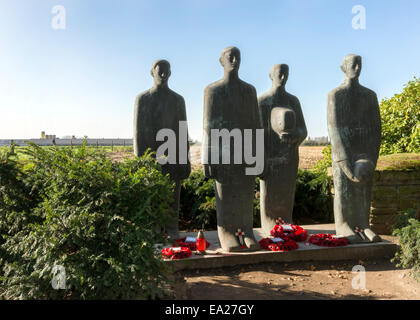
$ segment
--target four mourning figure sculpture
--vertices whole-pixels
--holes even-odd
[[[261,118],[259,112],[256,91],[253,86],[239,79],[238,74],[240,63],[240,51],[235,47],[228,47],[223,50],[219,61],[224,69],[224,77],[220,80],[207,86],[204,93],[204,133],[202,151],[202,158],[206,177],[215,179],[216,207],[217,215],[218,235],[222,249],[227,252],[240,251],[252,251],[261,249],[253,235],[253,207],[255,176],[261,174],[263,169],[263,163],[254,173],[246,170],[250,168],[249,164],[250,152],[256,149],[256,157],[261,156],[261,142],[259,147],[256,142],[256,133],[259,128],[263,140]]]
[[[381,123],[377,97],[375,92],[360,85],[358,80],[362,65],[361,57],[357,55],[349,55],[344,58],[341,68],[345,75],[345,79],[343,84],[329,93],[327,114],[328,120],[328,129],[332,147],[333,175],[335,195],[334,200],[334,210],[336,233],[346,237],[351,243],[381,241],[380,237],[370,229],[369,220],[372,184],[372,180],[378,157],[381,140]]]
[[[187,128],[185,103],[183,97],[168,88],[168,80],[171,74],[169,61],[163,60],[158,60],[152,64],[151,73],[154,79],[154,86],[150,89],[138,95],[135,101],[134,124],[134,154],[141,157],[148,148],[157,153],[159,163],[162,164],[162,170],[164,174],[168,174],[175,183],[174,202],[171,214],[171,218],[165,228],[168,235],[173,239],[178,239],[178,219],[180,188],[180,181],[187,178],[190,174],[191,168],[188,155],[189,149]]]
[[[278,218],[282,218],[285,222],[292,223],[292,216],[299,159],[298,147],[307,136],[307,131],[300,104],[298,98],[286,92],[285,87],[289,73],[289,67],[285,64],[280,64],[272,67],[269,75],[272,81],[272,88],[258,98],[258,102],[262,117],[263,124],[265,132],[265,151],[267,159],[266,163],[267,167],[265,176],[260,181],[260,193],[261,223],[263,230],[266,235],[270,235],[270,232],[275,225]]]

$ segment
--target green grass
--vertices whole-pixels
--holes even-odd
[[[123,152],[132,153],[133,151],[133,147],[131,146],[97,146],[99,147],[93,146],[88,146],[85,148],[90,149],[96,149],[105,151],[106,153],[117,152]],[[14,150],[18,160],[21,161],[27,161],[31,160],[31,157],[24,152],[28,148],[25,146],[15,146]],[[0,146],[0,152],[6,151],[7,150],[11,148],[7,146],[6,146]],[[58,146],[55,148],[64,148],[69,147],[71,146]],[[54,148],[56,147],[50,146],[44,146],[41,148]],[[80,146],[73,146],[74,149],[82,147]]]
[[[401,153],[397,154],[393,154],[382,156],[380,156],[378,162],[376,170],[385,171],[409,171],[420,170],[420,153]]]

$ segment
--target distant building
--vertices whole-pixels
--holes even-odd
[[[42,130],[41,135],[41,139],[43,140],[47,139],[48,140],[54,140],[56,139],[56,135],[47,135],[44,130],[43,132]]]
[[[316,146],[329,145],[330,143],[329,137],[327,136],[323,136],[325,137],[317,137],[313,138],[309,137],[301,144],[304,146]]]

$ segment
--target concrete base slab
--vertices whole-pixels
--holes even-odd
[[[234,253],[224,253],[220,247],[217,231],[209,231],[205,232],[206,239],[211,244],[207,251],[207,255],[196,255],[195,253],[190,257],[186,259],[174,260],[163,260],[173,267],[175,271],[187,269],[207,269],[268,262],[319,261],[353,260],[375,258],[389,256],[393,256],[398,249],[398,245],[382,237],[383,241],[378,243],[358,244],[352,244],[342,247],[322,247],[302,242],[298,242],[299,248],[296,250],[285,252],[275,252],[263,250],[254,252]],[[302,226],[309,234],[326,233],[335,234],[334,224],[312,225]],[[261,228],[255,228],[254,234],[257,241],[261,240],[264,236]],[[197,232],[181,232],[179,237],[191,236],[196,237]]]

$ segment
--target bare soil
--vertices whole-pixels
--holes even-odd
[[[178,275],[184,279],[178,284],[178,299],[199,300],[251,300],[287,300],[294,299],[298,300],[319,299],[382,300],[416,300],[420,299],[420,284],[410,276],[410,270],[398,268],[387,258],[366,261],[314,262],[297,262],[286,264],[277,264],[273,263],[206,270],[184,271]],[[365,289],[354,289],[352,285],[353,280],[358,274],[352,274],[352,268],[356,265],[361,265],[365,267],[366,273]]]

